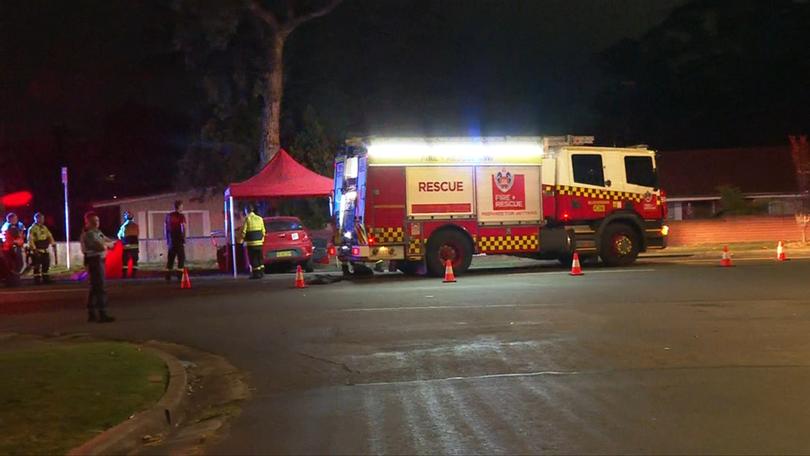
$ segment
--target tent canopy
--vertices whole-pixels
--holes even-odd
[[[330,196],[332,192],[333,182],[330,178],[317,174],[299,163],[294,159],[283,149],[279,149],[278,153],[254,176],[244,181],[231,184],[226,190],[225,195],[235,198],[285,198]]]

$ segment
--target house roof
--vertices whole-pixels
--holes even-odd
[[[657,155],[657,163],[660,185],[670,197],[709,196],[718,194],[717,187],[727,185],[740,188],[745,194],[798,193],[798,187],[789,145],[764,147],[659,151]]]
[[[137,202],[175,197],[181,194],[178,192],[171,192],[167,193],[128,197],[93,202],[91,206],[95,208],[107,207],[111,207],[129,204]]]
[[[284,149],[280,149],[278,153],[254,176],[242,182],[233,183],[226,189],[226,195],[236,198],[284,198],[330,196],[332,192],[333,184],[332,179],[313,172],[293,159]]]

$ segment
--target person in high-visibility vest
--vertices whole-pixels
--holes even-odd
[[[242,229],[242,236],[247,249],[252,272],[251,279],[260,279],[264,273],[263,248],[264,240],[266,232],[264,221],[260,216],[255,213],[255,209],[250,205],[245,208],[246,215]]]
[[[119,230],[117,236],[123,245],[122,264],[122,278],[127,278],[128,263],[132,259],[132,266],[130,274],[130,278],[135,278],[138,270],[139,254],[139,225],[135,223],[133,215],[129,211],[125,211],[123,215],[124,221]]]
[[[34,216],[34,223],[28,228],[28,245],[32,254],[33,272],[35,284],[52,282],[49,275],[50,261],[50,257],[49,248],[55,247],[56,243],[50,231],[44,223],[45,219],[44,214],[37,212]]]

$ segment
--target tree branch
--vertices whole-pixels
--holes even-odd
[[[326,15],[339,5],[342,0],[329,0],[329,2],[319,9],[310,12],[296,17],[291,16],[289,20],[284,23],[282,27],[282,33],[289,34],[297,27],[303,23],[312,19]]]
[[[253,13],[270,26],[273,30],[280,30],[280,24],[278,19],[275,14],[271,11],[265,8],[261,5],[260,0],[251,0],[249,8]]]

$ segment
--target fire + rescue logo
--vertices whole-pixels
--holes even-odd
[[[522,174],[513,174],[505,169],[503,169],[492,175],[493,187],[493,210],[500,211],[521,211],[526,210],[525,187],[525,176]]]
[[[505,169],[503,169],[494,176],[496,185],[501,192],[506,193],[512,188],[514,181],[513,175]]]

